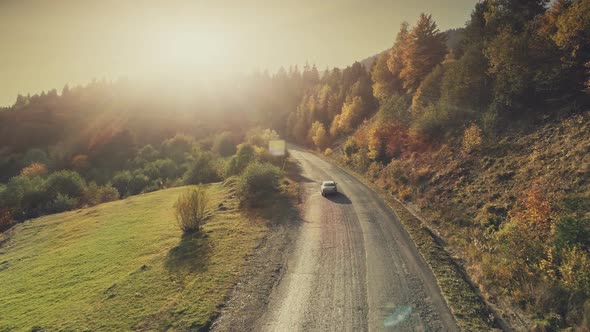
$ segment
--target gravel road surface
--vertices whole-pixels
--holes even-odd
[[[272,292],[266,308],[254,324],[254,330],[261,331],[457,331],[458,327],[440,292],[434,276],[417,250],[411,239],[387,204],[377,194],[355,178],[336,166],[313,154],[291,146],[290,154],[301,163],[303,196],[302,211],[303,220],[281,279]],[[336,180],[340,194],[323,198],[319,191],[320,183],[325,180]]]

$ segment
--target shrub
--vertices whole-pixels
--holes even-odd
[[[217,137],[215,141],[213,146],[213,150],[221,156],[226,157],[233,155],[236,151],[236,145],[233,140],[230,133],[224,132]]]
[[[103,203],[112,201],[117,200],[119,199],[120,195],[116,188],[115,188],[111,186],[101,186],[99,190],[99,192],[100,202]]]
[[[194,137],[182,134],[176,134],[175,136],[169,139],[165,140],[162,144],[162,152],[164,156],[173,160],[177,162],[181,162],[185,158],[185,154],[190,152],[192,150],[194,143]],[[149,151],[144,151],[149,154],[153,152]]]
[[[66,194],[58,193],[56,197],[48,204],[46,209],[48,211],[46,212],[57,213],[74,209],[79,205],[79,198],[71,197]]]
[[[77,172],[67,170],[63,170],[51,174],[47,179],[46,185],[46,189],[48,193],[51,197],[56,198],[58,194],[66,195],[70,197],[77,198],[82,197],[85,187],[85,182],[82,178]]]
[[[267,198],[276,193],[279,189],[279,182],[283,172],[277,167],[268,163],[252,163],[246,167],[241,176],[238,185],[238,190],[241,200],[248,203],[253,206],[259,205],[261,203]]]
[[[91,206],[119,199],[119,193],[115,187],[109,186],[98,186],[95,182],[91,182],[86,188],[83,197],[83,202]]]
[[[84,192],[83,198],[83,202],[84,204],[88,204],[90,206],[95,205],[100,203],[99,194],[99,189],[100,187],[94,182],[90,182],[87,186]]]
[[[168,159],[160,159],[153,162],[153,164],[158,172],[159,178],[164,179],[173,179],[179,176],[178,167],[172,160]]]
[[[463,137],[463,146],[462,150],[464,154],[469,154],[480,147],[482,143],[482,133],[479,127],[473,122],[469,127],[465,129]]]
[[[174,206],[175,215],[178,226],[185,233],[190,233],[199,231],[204,220],[205,220],[207,208],[209,201],[208,192],[204,187],[198,186],[195,188],[190,188],[184,193],[180,195]]]
[[[211,137],[207,137],[200,139],[197,143],[198,148],[204,151],[211,151],[213,147],[214,141],[215,140]]]
[[[42,213],[45,206],[51,199],[51,198],[44,189],[45,185],[45,180],[40,177],[31,178],[23,176],[17,176],[10,179],[10,180],[1,194],[0,199],[0,205],[13,211],[12,216],[17,220],[23,220],[37,216]]]
[[[130,171],[126,170],[125,171],[121,171],[117,173],[113,177],[111,181],[112,185],[121,195],[122,196],[126,196],[129,194],[130,184],[132,180],[133,177]]]
[[[48,171],[46,166],[44,164],[40,163],[32,163],[32,164],[22,169],[20,173],[21,176],[31,177],[42,176],[46,175]]]
[[[143,174],[147,176],[153,180],[160,179],[164,180],[177,178],[179,174],[178,166],[170,159],[161,159],[148,163],[143,167]]]
[[[359,147],[355,140],[350,138],[345,142],[343,149],[344,154],[349,158],[354,154],[358,152],[359,151]]]
[[[280,139],[280,138],[276,131],[272,129],[257,129],[259,130],[254,130],[249,133],[247,141],[251,144],[264,148],[268,148],[270,140],[276,140]]]
[[[154,180],[153,180],[146,185],[142,191],[142,192],[147,193],[156,191],[161,189],[164,187],[164,183],[162,180],[158,179]]]
[[[226,168],[226,175],[236,175],[242,172],[248,164],[252,161],[256,159],[256,151],[254,147],[250,144],[239,144],[237,152],[229,161]]]
[[[188,168],[184,176],[184,184],[192,184],[209,183],[217,181],[220,179],[218,173],[215,163],[215,159],[212,153],[208,152],[199,152],[191,157],[191,161],[187,164]]]
[[[442,140],[450,134],[458,133],[464,125],[474,119],[475,114],[472,110],[439,103],[440,104],[427,106],[422,112],[415,117],[412,126],[412,128],[418,132],[420,136],[426,137],[431,141]]]
[[[113,176],[116,172],[108,169],[93,167],[85,173],[85,179],[89,181],[94,181],[100,184],[104,184],[109,182],[111,181]]]
[[[586,218],[578,218],[570,216],[566,216],[559,219],[555,228],[555,243],[557,248],[560,248],[568,246],[579,246],[581,249],[590,250],[590,219]]]
[[[331,148],[326,148],[324,152],[324,155],[329,156],[330,156],[334,153],[333,152]]]
[[[130,182],[129,183],[129,194],[134,195],[138,194],[143,192],[145,188],[149,185],[150,181],[150,179],[139,170],[136,170],[133,174],[133,175]]]
[[[148,144],[138,150],[136,158],[136,164],[141,164],[147,162],[155,161],[159,156],[159,152],[150,144]],[[168,144],[166,148],[170,147]]]
[[[413,127],[421,136],[425,136],[433,140],[439,140],[443,138],[448,129],[448,125],[449,121],[448,114],[444,110],[438,109],[432,104],[424,109],[422,113],[417,117],[413,123]]]
[[[563,257],[563,261],[559,269],[563,284],[569,289],[583,292],[587,295],[590,295],[590,272],[590,256],[587,252],[577,247],[565,249],[562,255]]]

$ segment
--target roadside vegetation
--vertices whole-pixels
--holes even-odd
[[[590,61],[590,2],[583,0],[538,1],[486,0],[477,3],[465,28],[440,33],[432,16],[423,13],[414,25],[402,24],[391,49],[380,54],[367,69],[358,62],[342,71],[335,69],[324,74],[312,89],[307,89],[287,121],[287,134],[292,140],[317,150],[355,171],[420,213],[428,225],[486,300],[498,307],[502,318],[516,329],[535,330],[585,329],[590,321],[589,265],[590,249],[586,235],[590,229],[588,180],[590,169],[589,151]],[[439,275],[445,296],[456,290]],[[463,326],[469,329],[481,329],[473,320]]]
[[[207,209],[209,206],[209,195],[206,188],[199,186],[196,188],[192,188],[180,195],[174,206],[175,215],[178,226],[185,234],[192,234],[200,231],[207,215]]]
[[[150,144],[137,148],[131,149],[125,154],[120,154],[120,160],[116,160],[116,156],[109,157],[110,163],[116,163],[120,167],[92,167],[88,156],[76,156],[72,162],[84,160],[84,167],[80,168],[74,164],[65,169],[59,169],[43,150],[34,148],[23,155],[11,155],[11,158],[19,158],[14,163],[29,164],[4,184],[0,184],[0,230],[5,230],[19,222],[47,214],[56,213],[107,202],[134,195],[182,185],[218,182],[226,178],[239,175],[252,162],[258,162],[263,168],[270,162],[282,167],[283,157],[273,157],[268,154],[268,142],[279,137],[273,130],[266,129],[233,136],[226,132],[221,133],[211,141],[204,139],[198,140],[194,137],[184,134],[177,134],[163,141],[155,147]],[[246,141],[238,145],[239,140]],[[275,172],[277,177],[281,174]]]

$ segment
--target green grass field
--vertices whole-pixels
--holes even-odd
[[[212,184],[210,188],[212,209],[216,211],[204,228],[204,236],[183,238],[175,222],[172,207],[179,194],[187,188],[175,188],[138,196],[85,209],[43,217],[16,226],[12,231],[10,240],[0,248],[0,330],[30,330],[34,328],[47,331],[62,330],[179,330],[196,329],[207,323],[224,299],[245,263],[245,256],[250,253],[268,229],[263,222],[247,221],[238,210],[236,198],[229,198],[221,184]],[[227,211],[217,211],[217,206],[221,201],[227,207]]]

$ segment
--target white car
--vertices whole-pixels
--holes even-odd
[[[336,182],[332,181],[323,181],[321,185],[321,192],[322,196],[325,196],[329,194],[335,194],[338,192],[337,189]]]

